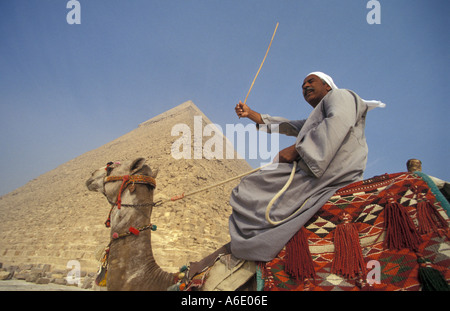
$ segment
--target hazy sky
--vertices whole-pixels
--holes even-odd
[[[446,96],[449,88],[449,22],[450,2],[446,0],[381,0],[381,24],[368,24],[366,18],[369,11],[366,0],[221,0],[158,1],[154,0],[81,0],[81,24],[68,24],[66,16],[70,11],[65,0],[15,0],[0,2],[0,195],[9,192],[42,174],[88,151],[96,148],[134,129],[141,123],[188,100],[192,100],[211,120],[225,128],[225,124],[248,121],[236,119],[234,108],[237,102],[244,99],[264,55],[277,21],[279,26],[269,54],[247,102],[255,111],[296,119],[306,118],[312,110],[301,95],[300,83],[310,71],[323,71],[332,76],[339,87],[355,90],[364,99],[379,99],[387,104],[386,109],[377,109],[368,113],[366,128],[369,156],[365,177],[406,170],[406,160],[414,157],[422,160],[424,172],[450,181],[449,119],[449,103]],[[291,139],[282,139],[280,148],[295,142]]]

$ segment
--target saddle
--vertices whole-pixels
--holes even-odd
[[[196,290],[200,288],[207,291],[234,291],[238,289],[248,282],[256,273],[256,263],[251,261],[242,260],[235,257],[231,254],[230,244],[228,243],[198,262],[190,262],[189,267],[185,267],[180,269],[184,275],[175,285],[171,286],[168,290]],[[209,281],[206,283],[206,278]]]

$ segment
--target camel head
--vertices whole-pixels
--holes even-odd
[[[120,187],[120,183],[107,183],[107,177],[114,176],[138,175],[149,176],[153,178],[156,178],[158,171],[152,171],[150,167],[145,164],[145,158],[138,158],[132,161],[128,161],[123,163],[119,162],[110,162],[105,166],[101,167],[93,172],[90,177],[86,182],[88,190],[102,193],[103,194],[108,197],[108,194],[118,193]]]
[[[156,186],[156,182],[157,170],[153,172],[147,164],[146,166],[144,158],[138,158],[132,161],[122,162],[111,162],[93,172],[90,178],[86,181],[86,185],[89,190],[102,193],[107,199],[112,206],[108,219],[105,223],[107,227],[112,226],[113,229],[121,231],[130,226],[136,226],[135,222],[141,222],[140,217],[145,216],[147,220],[142,221],[147,222],[151,213],[153,204],[153,191]],[[128,209],[124,213],[120,213],[121,206],[136,207],[132,209]]]

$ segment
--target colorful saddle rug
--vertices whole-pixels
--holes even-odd
[[[289,242],[271,262],[258,264],[259,289],[272,291],[291,290],[304,290],[319,291],[342,290],[347,291],[370,290],[392,291],[401,290],[449,290],[450,266],[449,218],[445,209],[449,206],[447,201],[440,199],[437,188],[427,185],[427,178],[421,174],[398,173],[384,175],[352,184],[339,190],[323,207]]]

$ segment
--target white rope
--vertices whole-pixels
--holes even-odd
[[[270,218],[270,211],[273,205],[278,198],[287,190],[291,183],[295,174],[297,166],[297,162],[295,161],[294,160],[292,170],[290,176],[288,180],[284,186],[272,199],[269,203],[266,209],[265,218],[269,223],[275,226],[280,224],[290,219],[295,216],[296,216],[297,213],[301,211],[301,210],[308,200],[305,201],[294,213],[287,217],[279,221],[275,221]]]

